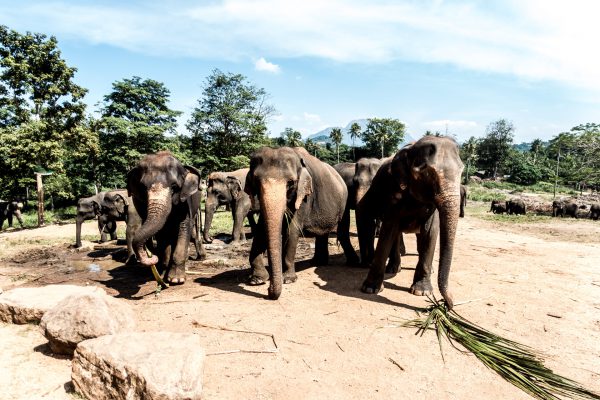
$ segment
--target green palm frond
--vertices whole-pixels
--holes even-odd
[[[548,400],[558,400],[562,398],[579,399],[600,399],[600,395],[586,389],[576,382],[556,374],[551,370],[543,365],[542,355],[537,351],[529,347],[497,335],[469,321],[452,310],[448,311],[444,302],[441,302],[434,298],[429,298],[432,305],[426,309],[421,317],[413,320],[405,321],[401,326],[418,328],[416,334],[422,334],[427,330],[436,330],[440,347],[442,351],[442,337],[446,337],[451,344],[460,351],[464,351],[456,346],[459,344],[478,358],[485,365],[497,373],[509,382],[537,399]]]

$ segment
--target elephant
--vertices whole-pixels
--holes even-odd
[[[554,200],[552,204],[552,215],[553,217],[564,216],[564,208],[565,204],[564,201],[560,200]]]
[[[12,229],[13,223],[13,216],[15,216],[21,228],[25,227],[23,224],[22,215],[23,203],[19,201],[13,200],[8,202],[4,201],[0,201],[0,231],[2,228],[5,220],[8,220],[8,227]]]
[[[506,207],[506,203],[505,201],[497,200],[492,200],[491,202],[491,206],[490,210],[487,212],[491,211],[495,214],[502,214],[506,212],[507,211]]]
[[[142,224],[142,221],[133,203],[132,199],[128,195],[126,190],[107,191],[101,204],[101,214],[115,221],[126,221],[126,235],[128,258],[127,263],[135,262],[135,254],[132,245],[134,235]]]
[[[341,163],[334,165],[334,169],[338,172],[343,179],[347,187],[348,193],[348,198],[343,218],[338,227],[338,237],[344,251],[348,265],[354,265],[360,263],[350,242],[349,236],[350,220],[350,210],[356,210],[356,217],[359,218],[356,206],[368,190],[374,177],[384,161],[389,159],[365,158],[361,158],[355,163]],[[360,253],[361,251],[360,264],[363,266],[368,266],[373,256],[374,251],[372,243],[376,234],[375,232],[380,224],[380,221],[377,216],[372,216],[376,221],[372,237],[365,239],[365,243],[359,243]],[[406,255],[406,250],[401,234],[399,240],[399,246],[393,249],[394,254],[399,253],[391,259],[397,260],[399,266],[400,255]]]
[[[310,234],[316,236],[314,262],[318,265],[326,265],[328,261],[328,234],[335,230],[343,216],[348,194],[346,186],[343,180],[333,167],[312,156],[302,147],[283,147],[279,148],[263,147],[252,153],[250,160],[250,169],[246,178],[245,190],[251,197],[257,196],[260,209],[260,214],[250,252],[251,273],[247,284],[254,285],[263,284],[269,278],[268,298],[275,300],[280,297],[283,283],[291,283],[297,280],[294,263],[297,245],[300,235]],[[265,267],[263,253],[267,250],[270,275]],[[286,271],[281,271],[284,263]]]
[[[578,217],[578,205],[574,202],[564,202],[562,208],[562,212],[559,214],[562,216],[570,216],[577,219]]]
[[[526,213],[526,206],[523,200],[519,199],[514,199],[506,201],[506,208],[507,214],[512,215],[512,214],[519,215],[525,215]]]
[[[81,247],[81,227],[84,221],[93,219],[98,217],[98,229],[101,236],[100,242],[106,242],[108,233],[113,241],[117,239],[116,230],[116,221],[108,216],[102,214],[101,209],[104,198],[107,192],[99,192],[98,194],[88,197],[79,199],[77,204],[76,213],[76,240],[75,247],[77,248]]]
[[[213,239],[209,233],[215,211],[220,205],[230,205],[231,210],[234,223],[232,235],[232,244],[237,244],[246,240],[243,225],[244,220],[247,216],[248,218],[252,232],[255,228],[254,214],[260,210],[252,207],[252,201],[248,195],[244,190],[248,168],[245,168],[230,172],[214,172],[209,175],[207,187],[207,195],[205,207],[205,215],[204,242],[211,243]]]
[[[463,219],[465,215],[464,211],[467,203],[467,197],[468,191],[466,186],[461,184],[460,189],[460,197],[461,195],[460,204],[460,210],[459,217]]]
[[[590,208],[590,218],[594,220],[598,220],[600,216],[600,203],[593,203]]]
[[[167,281],[173,284],[182,284],[186,281],[185,268],[190,240],[197,223],[201,194],[199,189],[200,179],[200,172],[192,166],[185,166],[167,150],[146,155],[127,173],[127,190],[142,220],[142,224],[133,237],[132,246],[135,254],[141,265],[150,266],[160,263],[166,270]],[[156,254],[148,255],[145,250],[145,244],[153,236],[156,241]],[[200,236],[196,234],[197,239],[201,240]]]
[[[438,287],[449,309],[453,307],[452,295],[448,287],[449,276],[460,209],[460,181],[463,168],[457,144],[453,139],[445,137],[425,136],[417,141],[402,148],[389,163],[384,164],[377,173],[368,191],[358,205],[358,209],[368,209],[372,207],[381,207],[381,200],[376,199],[384,199],[384,212],[381,233],[368,274],[360,289],[367,294],[376,294],[383,289],[385,262],[400,232],[417,234],[417,248],[419,257],[410,291],[414,295],[424,295],[432,292],[431,278],[434,253],[438,234],[440,235],[440,248],[438,278]],[[360,228],[364,226],[361,220]]]

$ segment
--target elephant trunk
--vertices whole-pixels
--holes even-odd
[[[149,258],[144,248],[145,242],[163,228],[170,213],[171,209],[171,190],[155,184],[148,192],[147,216],[141,227],[137,231],[133,240],[132,246],[137,257],[141,264],[146,266],[150,266],[158,263],[158,257],[155,255]]]
[[[270,285],[268,291],[269,298],[275,300],[279,298],[281,294],[283,282],[282,271],[282,226],[283,218],[286,207],[286,187],[285,182],[267,179],[261,183],[259,195],[259,201],[265,224],[269,265],[271,266],[271,270]]]
[[[214,214],[218,206],[218,201],[215,195],[209,192],[206,199],[205,206],[205,217],[203,233],[204,242],[208,243],[212,243],[212,238],[209,233],[211,227]]]
[[[81,216],[79,214],[76,218],[76,240],[75,247],[78,248],[82,246],[81,239],[81,233],[82,225],[85,219]]]
[[[356,195],[355,204],[358,205],[360,201],[369,189],[369,186],[364,185],[360,185],[356,190]]]
[[[440,251],[438,281],[438,287],[447,305],[448,309],[452,309],[453,305],[453,298],[448,286],[449,275],[452,261],[454,244],[457,228],[460,209],[460,197],[459,186],[455,188],[448,188],[442,191],[441,195],[436,198],[436,203],[439,214],[440,224]]]

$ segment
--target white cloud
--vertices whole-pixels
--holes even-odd
[[[356,63],[381,63],[397,60],[416,62],[449,64],[471,70],[515,75],[530,80],[547,79],[593,89],[600,91],[600,54],[595,50],[600,32],[600,25],[596,20],[600,12],[600,1],[574,0],[567,2],[540,0],[519,0],[474,2],[470,0],[440,1],[416,1],[304,0],[223,0],[197,5],[186,2],[151,2],[135,8],[126,2],[109,5],[34,0],[16,4],[9,2],[0,3],[0,14],[5,24],[17,28],[20,22],[27,30],[36,25],[36,30],[79,38],[90,42],[106,44],[141,52],[166,56],[185,56],[234,60],[254,58],[259,54],[280,58],[313,57]],[[262,59],[262,65],[273,72],[277,66]]]
[[[303,115],[303,121],[306,123],[313,125],[319,124],[323,123],[321,118],[318,114],[314,114],[306,112],[304,112]]]
[[[281,72],[281,67],[273,63],[267,61],[265,58],[261,57],[255,63],[255,69],[258,71],[263,71],[271,73],[277,74]]]

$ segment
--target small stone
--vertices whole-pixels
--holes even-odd
[[[139,332],[104,336],[84,341],[77,346],[72,364],[72,381],[77,392],[89,399],[103,400],[108,399],[138,400],[145,399],[159,399],[163,400],[186,399],[192,400],[201,399],[203,367],[205,355],[199,336],[194,334],[159,332]]]
[[[93,286],[57,285],[47,285],[49,286],[30,288],[15,288],[3,293],[0,297],[0,321],[5,322],[18,324],[35,323],[39,323],[44,313],[52,308],[65,298],[73,294],[106,293],[103,289]]]
[[[72,355],[78,343],[90,339],[106,335],[133,331],[136,325],[135,315],[128,304],[105,294],[97,293],[90,294],[77,294],[68,296],[51,309],[45,313],[41,320],[40,326],[43,330],[45,337],[49,340],[50,348],[54,353]]]

